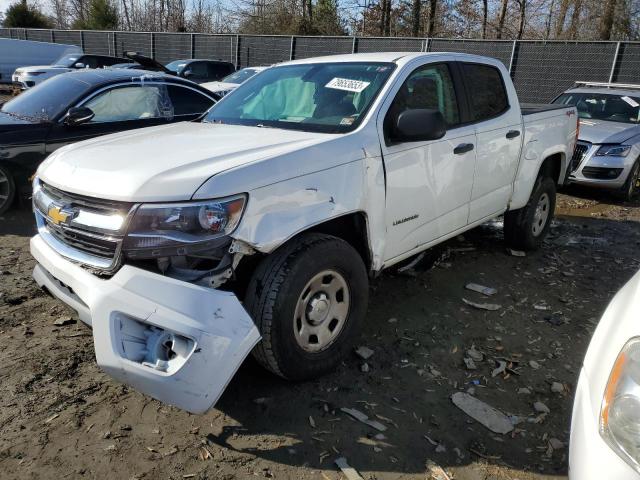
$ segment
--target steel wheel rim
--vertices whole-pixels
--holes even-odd
[[[8,201],[10,192],[10,184],[9,179],[7,175],[1,168],[0,170],[0,207],[4,206],[7,201]]]
[[[543,193],[540,197],[534,213],[532,228],[532,232],[535,237],[539,236],[544,229],[546,225],[547,221],[549,217],[550,203],[550,199],[547,193]]]
[[[328,348],[337,339],[344,327],[348,316],[350,304],[350,293],[348,285],[344,277],[334,270],[325,270],[312,277],[307,283],[297,301],[293,322],[294,336],[298,345],[305,351],[311,353],[318,353]]]

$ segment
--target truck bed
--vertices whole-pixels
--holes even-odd
[[[525,103],[520,105],[522,115],[528,115],[550,111],[556,110],[563,109],[570,107],[569,105],[559,104],[541,104]]]

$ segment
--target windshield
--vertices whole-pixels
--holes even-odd
[[[45,122],[53,120],[60,114],[64,112],[92,86],[79,80],[72,74],[64,74],[55,76],[43,82],[35,88],[27,90],[3,105],[0,111],[15,117],[35,122]]]
[[[313,132],[342,133],[355,129],[364,116],[394,68],[393,63],[370,63],[351,62],[343,63],[304,64],[285,66],[268,69],[244,83],[212,108],[204,121],[209,122],[300,130]]]
[[[169,70],[173,72],[178,72],[183,68],[186,66],[187,62],[184,60],[178,60],[165,64],[165,67]]]
[[[552,103],[576,106],[580,118],[587,119],[593,119],[632,124],[640,124],[640,98],[624,95],[596,93],[582,93],[566,92],[559,97]]]
[[[68,67],[72,67],[78,60],[81,56],[77,54],[66,54],[68,55],[64,55],[57,60],[52,64],[55,66]]]
[[[220,80],[221,82],[228,83],[240,84],[244,82],[253,76],[258,73],[258,70],[251,68],[244,68],[229,75]]]

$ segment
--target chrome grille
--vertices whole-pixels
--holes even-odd
[[[570,167],[571,172],[576,171],[579,167],[584,158],[591,147],[591,144],[586,142],[577,142],[574,151],[571,162],[571,169]]]
[[[129,217],[134,209],[134,204],[94,198],[65,192],[43,182],[35,181],[33,198],[34,210],[39,233],[48,244],[62,256],[91,268],[106,272],[113,271],[119,267],[121,247]]]

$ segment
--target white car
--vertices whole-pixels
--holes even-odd
[[[221,97],[227,94],[231,91],[235,89],[241,84],[258,73],[265,70],[270,67],[262,66],[257,67],[248,67],[237,71],[227,76],[219,81],[205,83],[201,85]]]
[[[90,68],[102,68],[130,61],[124,58],[101,55],[85,54],[81,53],[73,53],[64,55],[50,65],[22,67],[16,69],[12,76],[12,81],[15,86],[23,90],[33,87],[47,79],[57,75],[79,69]]]
[[[577,113],[574,106],[521,107],[506,67],[495,59],[455,53],[381,53],[334,56],[301,60],[275,66],[248,80],[210,109],[201,123],[187,122],[102,137],[60,148],[39,166],[32,199],[39,233],[31,241],[35,281],[78,312],[80,319],[92,325],[97,362],[108,374],[158,399],[192,412],[204,412],[215,403],[234,373],[251,349],[260,363],[275,374],[297,381],[331,371],[351,349],[367,310],[368,280],[385,269],[503,213],[507,242],[519,248],[536,248],[544,238],[554,213],[556,185],[561,182],[576,141]]]
[[[617,294],[607,308],[596,329],[586,354],[576,390],[571,426],[569,470],[569,477],[573,480],[599,480],[603,479],[630,480],[640,480],[640,271]]]

